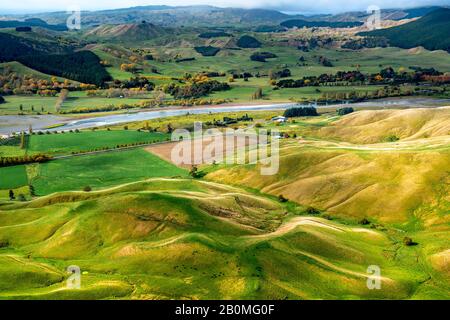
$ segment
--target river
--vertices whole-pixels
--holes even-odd
[[[158,110],[124,113],[78,119],[71,119],[66,117],[55,115],[20,115],[0,116],[0,135],[8,135],[14,132],[27,131],[31,125],[34,131],[44,130],[48,127],[61,124],[62,125],[50,130],[67,130],[84,129],[131,122],[178,116],[189,114],[201,114],[231,112],[246,111],[282,110],[299,104],[291,103],[281,103],[277,104],[247,105],[226,106],[202,107],[166,108],[158,108]],[[384,99],[351,104],[338,104],[322,106],[317,106],[318,109],[326,107],[333,107],[338,108],[344,105],[358,107],[379,107],[384,108],[407,107],[434,107],[446,105],[450,105],[450,99],[407,98],[395,98],[391,99]]]

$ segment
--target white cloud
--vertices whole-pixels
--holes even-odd
[[[394,1],[390,0],[249,0],[245,1],[239,0],[98,0],[94,1],[90,0],[22,0],[18,1],[8,0],[2,0],[1,11],[9,11],[13,10],[18,12],[22,11],[57,11],[64,10],[73,5],[79,6],[84,10],[92,10],[116,8],[122,8],[143,5],[189,5],[196,4],[211,5],[223,7],[267,8],[271,8],[284,11],[307,12],[340,12],[358,10],[364,10],[370,5],[376,5],[382,8],[423,6],[436,4],[445,5],[450,5],[450,0],[398,0]]]

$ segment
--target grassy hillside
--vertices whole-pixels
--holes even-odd
[[[335,139],[361,144],[385,142],[390,139],[399,139],[409,141],[422,138],[441,137],[450,135],[450,107],[441,107],[443,108],[429,109],[389,110],[367,111],[362,111],[349,115],[334,122],[327,126],[313,132],[316,135],[324,138]]]
[[[153,177],[163,177],[186,176],[187,172],[141,149],[118,152],[111,152],[97,155],[76,157],[67,159],[58,160],[39,165],[36,169],[37,174],[29,176],[30,183],[34,185],[38,195],[44,195],[59,191],[76,190],[82,190],[85,186],[89,186],[93,188],[101,188]]]
[[[396,27],[368,32],[362,33],[360,35],[375,36],[380,36],[388,38],[391,45],[403,48],[411,48],[419,46],[422,46],[430,50],[445,50],[450,52],[450,39],[448,36],[450,33],[450,9],[445,8],[441,8],[427,14],[423,17],[415,21]]]
[[[436,223],[436,219],[450,208],[449,197],[449,173],[446,168],[450,167],[449,130],[448,117],[450,108],[431,110],[373,111],[361,111],[346,116],[341,119],[318,122],[303,121],[279,127],[285,132],[305,137],[305,139],[286,139],[281,143],[279,172],[273,176],[261,176],[258,167],[247,165],[222,168],[212,172],[207,177],[215,181],[232,184],[236,182],[275,195],[282,195],[300,204],[309,205],[328,211],[337,216],[351,218],[355,221],[366,217],[382,222],[401,224],[408,224],[412,217],[421,226]],[[356,145],[351,143],[370,143]]]
[[[0,241],[3,245],[0,251],[0,298],[59,299],[137,298],[144,299],[276,299],[337,298],[420,298],[425,291],[429,297],[444,298],[448,292],[448,283],[433,270],[427,260],[421,256],[420,265],[415,262],[415,255],[423,252],[416,248],[403,247],[394,236],[387,236],[382,232],[301,215],[302,208],[281,204],[271,199],[228,186],[213,183],[179,179],[154,179],[99,192],[89,193],[74,192],[51,195],[26,204],[4,205],[0,207]],[[70,290],[65,287],[66,267],[74,264],[80,266],[82,290]],[[367,265],[378,264],[382,269],[382,290],[367,290]],[[433,261],[438,261],[444,253],[434,250]],[[11,277],[17,279],[12,287]]]
[[[16,73],[20,75],[28,75],[38,79],[48,80],[48,81],[52,79],[53,75],[46,74],[30,68],[16,61],[2,63],[0,63],[0,72],[4,72],[5,68],[11,70]],[[57,77],[56,77],[58,81],[63,82],[65,78]]]
[[[155,25],[151,23],[142,22],[134,24],[110,25],[102,25],[90,30],[86,34],[86,38],[95,37],[101,40],[106,39],[112,41],[128,41],[126,42],[139,41],[150,40],[157,37],[162,36],[168,33],[168,30]]]

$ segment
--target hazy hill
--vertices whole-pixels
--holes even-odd
[[[402,48],[411,48],[419,46],[422,46],[430,50],[445,50],[450,52],[450,9],[442,8],[431,12],[417,20],[403,25],[391,28],[360,33],[360,35],[368,36],[385,37],[389,40],[390,45]]]
[[[50,25],[48,24],[44,21],[40,19],[34,18],[28,18],[23,21],[13,20],[6,20],[0,21],[0,28],[6,28],[27,27],[40,27],[52,30],[59,31],[67,31],[67,27],[63,24],[59,25]]]
[[[340,22],[340,21],[335,22],[321,21],[310,21],[299,19],[292,19],[294,20],[289,20],[281,22],[281,26],[288,28],[295,28],[293,27],[301,28],[305,27],[309,28],[316,27],[342,28],[348,28],[360,26],[364,23],[356,21],[355,22],[351,21],[346,22],[344,21]]]
[[[82,25],[87,26],[106,24],[123,24],[136,23],[145,20],[154,24],[166,26],[184,26],[188,25],[203,26],[232,26],[237,23],[251,25],[257,25],[266,23],[277,24],[291,16],[275,10],[255,9],[225,8],[219,8],[211,6],[182,6],[178,7],[160,6],[144,6],[137,7],[89,12],[82,12]],[[33,17],[38,17],[50,23],[62,23],[66,21],[68,15],[64,12],[34,14]],[[30,17],[27,14],[22,17]]]
[[[144,22],[133,24],[109,25],[103,25],[95,28],[87,32],[85,36],[89,37],[93,36],[97,37],[110,40],[127,41],[140,41],[147,40],[167,34],[167,30],[163,28],[150,23]]]

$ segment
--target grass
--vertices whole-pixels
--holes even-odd
[[[3,145],[2,147],[0,144],[0,157],[10,157],[23,156],[25,153],[25,149],[21,149],[20,146],[7,146]]]
[[[379,48],[356,51],[329,49],[319,49],[308,52],[303,52],[293,47],[279,46],[275,43],[274,46],[265,46],[259,49],[229,50],[222,50],[216,57],[203,57],[195,53],[193,48],[174,48],[171,54],[179,54],[186,57],[196,56],[196,60],[185,63],[150,61],[151,65],[156,67],[163,75],[179,76],[186,72],[199,72],[204,70],[227,72],[231,70],[246,71],[253,73],[267,74],[270,69],[274,70],[286,67],[290,69],[294,77],[317,75],[324,73],[333,73],[340,70],[348,71],[356,69],[358,64],[361,71],[372,73],[379,72],[381,68],[391,66],[396,69],[403,67],[407,68],[413,66],[434,67],[443,72],[450,71],[449,67],[450,57],[446,52],[433,52],[425,50],[417,52],[396,48]],[[268,59],[265,63],[250,61],[250,55],[256,51],[270,51],[278,56],[274,59]],[[325,56],[332,61],[334,67],[324,67],[318,61],[318,56]],[[306,66],[297,65],[301,56],[305,57]],[[155,52],[161,49],[155,46]]]
[[[42,97],[35,95],[31,96],[6,96],[5,99],[6,103],[0,104],[0,114],[17,114],[21,112],[25,114],[36,114],[39,112],[43,114],[48,113],[46,112],[54,113],[56,112],[55,108],[55,104],[57,99],[56,97]],[[22,104],[23,111],[20,111],[20,107]],[[32,107],[34,107],[34,111],[32,111]]]
[[[449,242],[445,215],[449,208],[446,169],[450,164],[445,142],[446,109],[414,110],[359,111],[343,117],[327,114],[312,118],[300,118],[276,127],[284,132],[295,132],[305,140],[304,145],[293,139],[282,139],[280,170],[276,176],[261,177],[252,166],[216,166],[207,170],[207,178],[227,184],[178,178],[154,179],[143,182],[133,181],[155,177],[187,176],[185,172],[140,149],[60,160],[26,168],[38,195],[52,194],[27,203],[13,202],[0,206],[0,260],[4,263],[0,269],[0,298],[29,299],[103,299],[107,298],[220,299],[447,299],[450,285],[444,263]],[[79,140],[107,142],[110,137],[121,139],[137,131],[88,131],[76,134],[32,136],[50,139],[69,139],[51,142],[56,146],[66,144],[69,148]],[[393,143],[354,145],[346,141],[365,137],[376,140],[400,125],[404,129],[394,150],[382,151]],[[73,263],[82,269],[82,289],[75,291],[65,288],[65,268]],[[221,115],[190,116],[148,121],[151,127],[163,127],[170,122],[175,128],[192,122],[192,116],[205,122]],[[366,286],[367,267],[374,264],[382,268],[382,290],[368,290]],[[249,113],[265,127],[274,128],[267,120],[274,112]],[[305,217],[307,205],[322,209],[324,213]],[[406,248],[402,242],[404,236],[410,236],[418,245]],[[363,217],[370,220],[368,227],[354,225]],[[284,203],[275,200],[280,193],[292,201]],[[79,192],[86,184],[99,191]],[[9,273],[21,284],[11,287]],[[418,145],[423,134],[430,147]],[[50,150],[54,150],[48,139],[40,143]],[[121,183],[131,183],[111,189],[103,189]],[[26,259],[23,248],[31,255]],[[346,135],[350,127],[353,135]]]
[[[236,82],[232,83],[232,90],[217,92],[209,96],[216,99],[229,99],[234,102],[246,102],[251,101],[252,94],[254,94],[258,88],[261,88],[263,92],[263,98],[259,100],[253,100],[254,103],[263,102],[285,102],[303,100],[314,100],[320,98],[325,93],[348,92],[352,91],[359,92],[373,92],[383,87],[379,86],[355,86],[318,87],[289,88],[277,90],[273,90],[273,87],[269,85],[265,78],[262,82],[260,78],[250,78],[249,81],[244,82],[244,80],[236,80]]]
[[[130,130],[113,130],[109,131],[103,130],[98,130],[94,131],[82,131],[78,133],[51,134],[49,135],[34,135],[30,137],[29,146],[29,152],[56,154],[70,154],[71,152],[82,151],[89,151],[106,147],[113,148],[118,145],[135,143],[140,142],[154,142],[165,141],[168,136],[167,134],[156,132],[157,133],[141,132]]]
[[[14,189],[23,186],[27,185],[27,174],[24,166],[14,166],[10,167],[0,167],[0,189]]]
[[[0,168],[0,299],[428,299],[449,299],[450,277],[448,267],[449,249],[449,172],[450,162],[448,109],[422,110],[364,111],[337,118],[334,112],[277,126],[266,120],[283,111],[193,115],[148,121],[150,126],[164,132],[169,124],[174,128],[189,127],[195,121],[207,122],[224,116],[235,117],[247,113],[265,127],[298,136],[281,140],[280,170],[275,176],[260,176],[258,165],[218,165],[201,168],[208,174],[204,180],[187,179],[187,172],[142,149],[137,149],[61,159],[42,164]],[[154,83],[164,84],[187,72],[216,71],[261,73],[264,77],[233,81],[232,90],[213,94],[213,98],[226,98],[245,103],[257,88],[263,88],[263,102],[313,99],[325,92],[376,90],[377,86],[308,88],[272,90],[265,75],[271,70],[290,68],[294,78],[359,68],[363,72],[374,73],[385,67],[433,67],[444,72],[450,72],[450,57],[447,53],[391,48],[362,50],[358,52],[324,49],[302,52],[294,48],[268,45],[256,50],[274,52],[278,57],[263,63],[249,61],[254,50],[221,50],[216,57],[201,57],[190,46],[174,47],[168,42],[162,46],[151,41],[138,44],[158,56],[197,57],[194,61],[176,63],[173,59],[163,62],[155,60],[142,65],[142,75],[158,76],[151,72],[152,65],[162,74]],[[31,136],[28,153],[43,152],[57,155],[143,141],[165,139],[167,134],[137,132],[146,122],[128,124],[130,130],[121,130],[124,125],[112,126],[113,130]],[[25,113],[52,112],[57,98],[6,96],[7,103],[0,105],[0,114],[17,114],[21,104]],[[141,98],[112,99],[86,96],[85,92],[71,92],[62,107],[64,111],[108,105],[139,102]],[[133,75],[120,70],[120,63],[127,63],[132,51],[122,48],[123,58],[114,57],[97,49],[100,58],[112,64],[107,70],[117,79],[127,79]],[[382,269],[382,290],[367,290],[367,266],[376,264]],[[81,290],[71,290],[66,287],[68,265],[78,265],[83,273]],[[28,185],[32,183],[38,196],[30,201],[7,201],[9,189],[30,199]],[[0,156],[16,156],[26,152],[16,147],[0,146]],[[318,63],[318,56],[326,56],[335,65],[329,69]],[[405,236],[411,237],[418,245],[405,247],[402,241]],[[34,72],[19,64],[11,63],[18,73]],[[284,34],[259,35],[267,45],[271,37],[284,37]],[[307,215],[307,207],[319,208],[322,213]],[[297,65],[299,56],[305,56],[307,66]],[[356,224],[363,218],[370,220],[367,226]],[[285,203],[277,201],[279,194],[290,200]],[[398,141],[386,142],[386,137],[399,137]],[[91,192],[80,191],[87,186],[94,188]],[[246,122],[235,125],[241,127],[254,123]]]
[[[406,299],[421,296],[441,299],[448,297],[448,281],[427,282],[429,264],[425,258],[420,258],[420,263],[410,259],[415,253],[409,250],[418,250],[419,256],[425,252],[418,248],[397,248],[395,242],[383,232],[343,224],[315,217],[294,216],[290,206],[279,203],[268,197],[225,185],[187,179],[153,179],[95,193],[76,192],[56,194],[25,204],[17,204],[0,207],[0,243],[4,244],[0,251],[0,299],[104,299],[109,298],[142,299],[345,299]],[[68,265],[78,265],[83,273],[81,277],[81,290],[70,290],[65,287],[66,269]],[[382,271],[382,290],[367,290],[367,265],[378,264]],[[401,254],[392,260],[389,252],[397,249]],[[12,287],[11,276],[17,283]],[[25,247],[28,257],[21,253]],[[428,249],[427,256],[436,250]]]
[[[246,114],[254,119],[269,119],[276,115],[278,115],[284,111],[250,111],[228,112],[212,114],[188,114],[190,110],[186,110],[186,115],[161,118],[147,121],[134,122],[127,124],[130,130],[134,130],[145,127],[146,123],[152,128],[162,132],[166,131],[169,124],[173,128],[192,128],[195,121],[196,122],[202,122],[205,127],[206,122],[211,122],[215,120],[221,120],[225,117],[233,118],[235,119],[246,115]],[[249,122],[240,122],[234,126],[245,126],[249,124]],[[123,125],[114,125],[109,128],[118,129],[123,128]]]
[[[39,173],[31,182],[34,186],[38,195],[45,195],[55,192],[73,190],[80,190],[87,186],[94,188],[102,188],[148,178],[158,177],[184,176],[188,173],[184,170],[176,167],[141,149],[136,149],[127,151],[111,152],[97,155],[83,156],[53,161],[39,165]]]
[[[309,119],[297,119],[295,123],[290,122],[276,128],[291,135],[295,134],[302,139],[289,138],[281,141],[279,171],[274,176],[261,176],[259,166],[249,165],[220,166],[208,168],[214,170],[206,177],[216,182],[248,186],[276,196],[281,194],[293,201],[325,210],[336,216],[350,218],[354,221],[370,216],[383,223],[406,223],[417,210],[427,210],[429,215],[422,217],[422,224],[428,224],[443,210],[448,210],[448,205],[444,200],[448,189],[445,183],[449,173],[444,169],[450,165],[448,131],[449,108],[433,109],[386,110],[378,111],[359,111],[341,118],[331,117],[326,115]],[[388,134],[395,134],[402,139],[395,142],[383,142]]]
[[[42,97],[37,95],[29,96],[17,96],[13,95],[5,97],[6,103],[0,105],[0,114],[18,114],[21,112],[24,114],[46,114],[49,112],[53,114],[56,113],[55,105],[58,97]],[[119,105],[126,104],[135,105],[149,97],[127,98],[117,98],[95,97],[89,97],[83,92],[71,92],[66,100],[60,109],[65,112],[70,112],[70,110],[82,108],[91,108],[104,107],[110,105]],[[22,111],[20,111],[20,107],[22,104]],[[34,111],[32,111],[32,107],[34,107]]]

